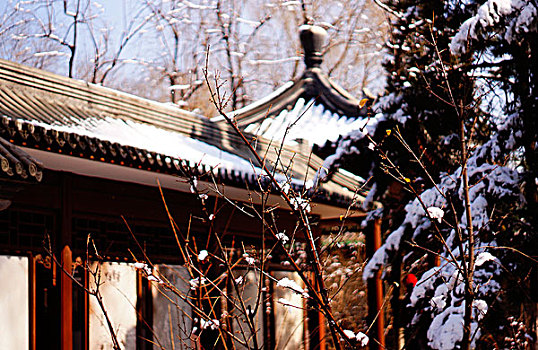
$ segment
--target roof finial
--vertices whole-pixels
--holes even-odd
[[[326,30],[321,27],[313,25],[302,25],[300,28],[300,39],[303,47],[305,58],[304,56],[305,63],[307,68],[319,67],[322,61],[322,48],[327,34]]]

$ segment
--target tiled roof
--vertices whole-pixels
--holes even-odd
[[[365,118],[349,118],[330,111],[324,105],[315,103],[315,100],[306,101],[302,98],[299,98],[291,109],[284,109],[278,114],[272,114],[273,118],[266,118],[257,122],[249,124],[244,130],[247,132],[262,136],[267,139],[284,140],[289,144],[293,143],[297,140],[307,140],[311,144],[322,146],[328,141],[333,142],[337,141],[340,136],[348,133],[353,130],[363,127],[368,120]]]
[[[342,88],[335,83],[321,70],[320,65],[322,61],[322,47],[325,30],[315,26],[303,26],[301,33],[301,39],[305,53],[305,59],[306,69],[300,78],[287,83],[266,97],[240,109],[229,113],[229,117],[237,122],[238,126],[244,130],[272,139],[289,143],[299,139],[308,141],[311,145],[315,144],[323,145],[328,141],[335,141],[339,136],[344,135],[363,124],[362,117],[366,115],[367,108]],[[218,116],[211,119],[221,125],[226,123],[223,117]]]
[[[42,178],[42,164],[30,156],[25,152],[2,137],[0,135],[0,178],[5,178],[28,182],[40,182]],[[7,121],[2,118],[2,125]]]
[[[40,150],[161,173],[177,175],[196,174],[204,176],[211,174],[223,183],[242,188],[257,186],[260,172],[258,164],[253,164],[246,147],[228,125],[214,123],[204,117],[166,105],[98,86],[0,60],[0,135],[8,144]],[[256,138],[256,149],[266,157],[269,163],[275,165],[277,158],[285,165],[293,163],[293,176],[296,186],[305,181],[305,173],[311,178],[322,165],[322,160],[315,156],[301,153],[299,149],[287,146],[280,147],[263,138]],[[359,182],[354,178],[338,172],[329,183],[324,184],[316,200],[344,205]]]
[[[332,114],[352,120],[356,119],[365,114],[363,109],[359,105],[360,101],[352,96],[333,82],[322,72],[320,68],[308,68],[303,75],[295,81],[286,84],[265,98],[255,102],[245,107],[230,113],[229,116],[235,119],[239,126],[244,128],[252,124],[260,123],[267,119],[274,119],[284,111],[292,111],[298,100],[312,101],[311,106],[321,105],[326,110]],[[212,119],[221,124],[225,124],[225,120],[220,116]]]

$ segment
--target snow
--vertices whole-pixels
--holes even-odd
[[[517,28],[518,32],[529,32],[536,29],[536,18],[538,17],[537,12],[537,8],[531,5],[527,5],[529,6],[524,7],[517,19],[515,27]]]
[[[434,290],[434,294],[429,301],[430,308],[425,310],[433,313],[433,318],[429,326],[427,333],[430,347],[434,349],[445,350],[454,349],[457,343],[462,340],[463,336],[464,313],[465,309],[464,293],[464,281],[461,274],[454,264],[450,263],[445,263],[441,266],[435,267],[425,272],[418,282],[413,291],[410,300],[412,306],[416,306],[429,295],[429,291]],[[487,312],[487,305],[484,300],[478,300],[473,305],[477,312],[483,315]],[[472,322],[471,329],[476,330],[478,326],[477,322]],[[417,323],[420,315],[416,314],[412,322]],[[476,334],[473,339],[477,338]]]
[[[464,303],[460,306],[452,306],[448,308],[434,318],[428,330],[427,335],[429,342],[428,344],[434,349],[443,350],[451,350],[455,348],[455,344],[463,338],[464,323],[463,314],[463,309]]]
[[[206,278],[202,277],[199,277],[192,279],[189,281],[191,291],[192,290],[196,290],[198,287],[203,286],[205,285],[207,281]]]
[[[358,332],[355,337],[356,341],[363,347],[367,346],[369,342],[369,337],[365,334],[362,332]]]
[[[187,6],[187,7],[191,9],[208,10],[215,9],[215,6],[199,5],[189,1],[185,0],[183,0],[182,3],[183,4]]]
[[[154,275],[148,275],[147,278],[148,281],[157,283],[162,285],[163,283],[164,285],[164,281],[162,280],[158,277]]]
[[[198,255],[198,259],[199,261],[203,261],[207,258],[209,254],[208,254],[207,250],[201,250]]]
[[[192,86],[189,84],[179,84],[175,85],[172,85],[167,88],[170,90],[183,90],[188,89]]]
[[[34,125],[38,125],[48,129],[73,133],[119,144],[123,146],[130,146],[161,154],[169,157],[187,160],[194,163],[216,168],[224,168],[228,170],[234,170],[250,174],[258,174],[262,172],[258,169],[254,168],[250,162],[240,157],[221,150],[216,147],[172,131],[161,129],[151,125],[109,117],[100,118],[74,119],[63,121],[62,125],[50,125],[35,121],[31,121]]]
[[[465,304],[465,284],[462,268],[469,261],[463,261],[469,254],[468,230],[462,172],[456,162],[448,173],[432,174],[439,189],[417,187],[421,201],[415,199],[406,205],[403,222],[390,232],[381,248],[377,250],[364,269],[363,278],[368,279],[383,267],[390,269],[395,257],[405,256],[404,265],[410,273],[421,275],[411,293],[409,306],[413,313],[413,324],[422,331],[425,326],[429,349],[456,349],[463,336]],[[506,216],[516,220],[521,218],[519,209],[524,208],[525,200],[521,193],[526,169],[521,164],[523,160],[521,125],[516,124],[517,114],[507,114],[520,110],[517,99],[506,85],[492,89],[489,78],[480,78],[490,85],[476,93],[477,99],[484,94],[508,95],[495,105],[485,104],[478,107],[490,117],[488,141],[483,144],[468,133],[470,156],[467,162],[469,191],[476,257],[473,279],[474,299],[472,304],[473,318],[471,325],[472,342],[480,338],[481,320],[487,315],[489,307],[501,301],[504,276],[499,258],[507,259],[505,253],[496,257],[492,247],[506,245],[506,237],[518,232],[505,221]],[[452,39],[450,48],[453,54],[474,53],[473,57],[484,55],[483,51],[474,52],[473,46],[476,42],[481,49],[487,39],[492,41],[491,50],[511,48],[506,43],[531,42],[524,34],[538,30],[536,1],[510,0],[481,0],[475,7],[453,2],[448,4],[476,10],[461,26]],[[385,120],[393,124],[405,124],[409,118],[401,89],[409,86],[410,81],[401,78],[401,73],[393,72],[392,78],[400,90],[383,98],[374,107],[386,114],[374,117],[379,122]],[[369,130],[359,130],[340,141],[334,159],[327,159],[324,165],[328,170],[345,155],[356,154],[367,156],[382,147],[369,142],[365,137]],[[431,248],[440,256],[440,265],[425,270],[420,254]],[[457,148],[459,138],[455,133],[442,139],[439,145],[447,151]],[[485,55],[495,56],[496,62],[488,57],[482,61],[475,60],[476,65],[513,60],[509,53],[504,56],[486,51]],[[419,77],[420,69],[410,68],[407,74]],[[432,71],[439,68],[437,61],[426,68]],[[384,134],[384,130],[392,128],[384,126],[374,135]],[[408,5],[409,14],[420,6]],[[400,51],[409,43],[398,42]],[[409,247],[408,241],[423,248]],[[424,113],[429,117],[431,112],[426,106]],[[498,72],[492,72],[493,78],[498,78]],[[512,78],[507,84],[516,82],[517,78]],[[391,211],[385,220],[392,220]],[[439,239],[440,235],[445,239],[446,245]],[[396,31],[408,29],[397,26]],[[500,228],[499,221],[507,225]],[[444,33],[452,33],[449,27]],[[437,221],[444,225],[435,225]]]
[[[440,215],[439,211],[432,208],[439,209],[446,206],[446,200],[434,187],[425,191],[420,195],[421,201],[416,199],[406,205],[405,208],[406,216],[402,225],[388,236],[385,242],[374,254],[364,269],[363,275],[363,279],[366,280],[373,277],[374,273],[380,268],[388,262],[390,252],[398,250],[406,230],[413,229],[413,237],[418,236],[423,230],[428,229],[431,225],[431,220],[427,217],[421,202],[428,208],[433,210],[435,215]],[[451,177],[446,177],[439,187],[446,191],[455,187],[455,183]],[[431,216],[434,220],[439,218]]]
[[[475,149],[468,162],[468,174],[471,185],[469,191],[473,226],[477,231],[487,227],[491,213],[490,203],[487,198],[494,198],[498,200],[503,198],[518,197],[522,201],[519,187],[520,179],[518,172],[508,166],[503,166],[488,163],[488,161],[496,162],[498,143],[503,141],[498,138],[498,134],[493,134],[489,142]],[[363,275],[364,280],[373,277],[374,273],[388,262],[392,252],[397,251],[404,236],[409,235],[416,238],[431,227],[431,223],[424,210],[422,203],[427,207],[431,217],[438,220],[443,208],[447,207],[446,200],[436,188],[431,188],[424,191],[420,196],[422,204],[417,198],[405,206],[406,216],[402,225],[388,236],[385,243],[378,249],[365,267]],[[460,167],[452,174],[445,174],[438,185],[441,191],[445,193],[457,188],[459,198],[463,201],[464,194]],[[466,212],[462,211],[459,215],[460,225],[466,228],[467,220]],[[503,127],[508,127],[513,123],[513,119],[509,118]],[[484,288],[496,288],[495,282],[493,281]],[[430,214],[433,209],[434,215]]]
[[[49,51],[45,52],[42,52],[34,53],[34,56],[37,57],[54,56],[68,56],[69,54],[64,52],[56,51]]]
[[[289,241],[289,237],[283,232],[279,232],[281,233],[276,234],[276,238],[280,240],[283,243],[281,244],[285,244]]]
[[[376,271],[378,271],[381,267],[385,265],[389,257],[387,251],[392,250],[396,250],[399,246],[404,233],[404,228],[400,227],[390,235],[387,238],[386,242],[377,250],[364,268],[363,275],[364,282],[365,281],[370,278],[373,278]]]
[[[441,233],[448,236],[446,240],[447,245],[440,254],[442,264],[424,272],[414,288],[410,297],[410,305],[419,311],[414,315],[412,324],[424,319],[429,324],[427,334],[430,347],[434,349],[453,349],[463,336],[463,318],[465,307],[464,294],[465,286],[462,273],[452,260],[452,256],[458,258],[468,253],[461,252],[457,242],[455,229],[441,226]],[[494,131],[489,141],[475,149],[468,160],[469,192],[473,225],[475,232],[490,230],[489,221],[493,206],[499,201],[514,200],[518,203],[524,203],[519,186],[521,175],[509,165],[499,165],[500,150],[499,143],[506,148],[516,147],[521,135],[511,134],[501,137],[498,131]],[[389,234],[381,248],[377,250],[364,269],[363,279],[371,278],[377,270],[389,263],[395,251],[400,249],[401,242],[412,238],[418,241],[428,235],[432,235],[431,219],[442,221],[448,206],[443,193],[452,193],[463,203],[464,194],[461,173],[462,169],[458,168],[452,174],[441,174],[441,179],[438,185],[440,191],[435,188],[428,189],[420,194],[422,204],[417,198],[405,206],[406,216],[401,226]],[[493,237],[488,241],[476,240],[475,249],[479,253],[476,258],[473,280],[476,290],[473,306],[474,317],[471,326],[474,341],[479,338],[480,331],[478,320],[482,319],[488,310],[487,300],[495,297],[502,288],[497,280],[502,273],[497,258],[485,249],[497,245]],[[457,213],[460,227],[465,235],[467,218],[462,205]],[[513,122],[512,118],[508,118],[500,130],[509,129]],[[503,138],[514,138],[510,144],[505,143]],[[468,245],[464,242],[463,249],[467,250]],[[426,206],[429,216],[423,211]]]
[[[350,339],[354,339],[355,337],[355,333],[353,331],[349,330],[345,329],[347,330],[343,330],[343,333]]]
[[[139,262],[137,262],[133,264],[133,266],[134,268],[143,272],[147,274],[146,275],[150,276],[153,272],[151,267],[145,263]]]
[[[488,0],[478,8],[476,15],[475,15],[464,22],[450,43],[450,50],[454,55],[458,55],[466,53],[470,45],[479,40],[486,39],[490,36],[492,31],[500,32],[509,43],[516,40],[520,34],[537,31],[537,9],[531,2],[523,0]]]
[[[283,63],[292,62],[296,62],[301,60],[301,57],[295,56],[291,56],[293,57],[288,57],[280,59],[275,59],[271,60],[267,59],[249,59],[247,62],[251,65],[257,65],[255,66],[262,65],[278,65]]]
[[[276,116],[272,116],[267,118],[260,123],[254,123],[247,126],[244,130],[270,139],[283,141],[288,144],[294,144],[298,140],[306,140],[311,144],[323,145],[328,141],[335,142],[340,136],[348,134],[351,131],[360,129],[367,123],[367,119],[359,119],[349,118],[329,111],[322,105],[315,104],[313,100],[307,102],[303,98],[299,98],[291,110],[283,110]]]
[[[295,196],[297,197],[290,198],[290,203],[294,208],[296,210],[302,210],[308,213],[311,211],[311,207],[308,199],[301,198],[300,196]]]
[[[141,262],[137,262],[133,264],[133,267],[140,270],[145,269],[148,267],[147,264]]]
[[[253,266],[255,263],[255,258],[252,257],[245,253],[244,255],[243,253],[243,258],[244,258],[248,265]]]
[[[253,26],[254,27],[256,27],[260,25],[262,23],[259,21],[249,20],[244,18],[238,17],[236,18],[237,22]]]
[[[277,286],[290,289],[297,293],[302,294],[304,293],[304,290],[294,281],[286,277],[284,277],[277,282]]]
[[[480,267],[478,266],[482,266],[485,262],[491,261],[495,261],[498,259],[491,254],[492,253],[486,252],[482,252],[476,257],[475,266]]]
[[[200,319],[200,327],[203,329],[210,328],[213,330],[214,330],[218,329],[220,325],[219,321],[215,319],[209,320]]]
[[[378,113],[372,118],[357,119],[350,124],[348,129],[344,129],[340,136],[344,136],[339,140],[334,154],[330,155],[325,159],[322,167],[318,172],[314,181],[315,183],[319,180],[323,180],[326,176],[329,170],[334,168],[334,165],[346,156],[354,154],[359,154],[364,151],[354,146],[354,144],[362,140],[369,135],[373,135],[379,123],[384,121],[388,118],[381,113]],[[383,110],[396,101],[401,100],[401,96],[395,96],[393,93],[380,98],[378,103],[371,109],[376,110]],[[401,122],[404,123],[410,117],[403,114],[399,116]],[[329,130],[329,126],[324,125],[323,131]],[[335,139],[333,137],[324,136],[328,140]],[[368,149],[372,151],[371,147],[375,148],[374,144]],[[320,132],[321,130],[315,131]]]
[[[435,309],[441,310],[445,308],[446,304],[446,297],[442,295],[440,295],[432,298],[430,301],[431,306]]]
[[[488,310],[488,305],[486,301],[479,299],[473,301],[473,308],[476,309],[477,316],[476,316],[478,320],[480,320],[484,317]]]
[[[372,204],[374,200],[374,198],[377,192],[377,183],[374,183],[368,192],[368,193],[362,205],[362,209],[366,211]]]
[[[432,219],[437,219],[439,223],[441,223],[444,215],[444,210],[438,207],[430,207],[426,209],[428,213]]]

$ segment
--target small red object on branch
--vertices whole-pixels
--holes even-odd
[[[418,281],[416,276],[413,274],[407,274],[405,278],[404,279],[404,285],[405,285],[409,287],[414,287]]]

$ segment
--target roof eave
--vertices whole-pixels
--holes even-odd
[[[128,167],[71,156],[37,149],[23,148],[28,154],[41,160],[47,170],[68,172],[84,176],[100,178],[114,181],[134,183],[146,186],[163,188],[186,193],[191,193],[190,184],[186,181],[178,181],[178,176],[168,174],[151,172],[146,170]],[[263,196],[253,195],[253,189],[230,186],[209,181],[199,180],[198,187],[208,191],[210,195],[215,196],[225,194],[226,198],[232,201],[238,201],[257,205],[262,203]],[[317,216],[322,220],[339,218],[347,213],[347,208],[339,205],[313,201],[311,214]],[[268,203],[286,210],[287,206],[284,200],[278,194],[270,194]],[[364,215],[363,211],[355,211],[353,215]]]
[[[353,97],[347,92],[328,77],[317,66],[306,70],[300,78],[287,83],[264,98],[242,108],[227,114],[232,120],[236,121],[239,127],[245,127],[250,124],[262,121],[270,115],[278,115],[282,110],[292,108],[299,98],[303,98],[307,101],[314,100],[316,104],[322,104],[330,111],[349,118],[357,118],[364,112],[360,106],[359,100]],[[226,124],[225,118],[221,116],[217,116],[211,119],[212,122]]]

